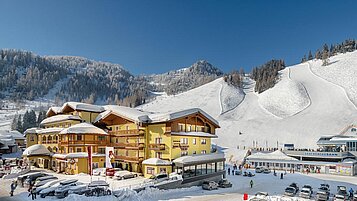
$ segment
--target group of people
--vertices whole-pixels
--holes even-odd
[[[230,167],[227,168],[227,172],[229,176],[231,172],[232,171],[232,175],[234,175],[235,171],[239,169],[240,171],[242,169],[242,165],[239,165],[239,168],[235,163],[232,168],[232,170],[231,169]]]

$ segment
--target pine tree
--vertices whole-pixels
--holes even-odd
[[[18,126],[17,128],[18,122],[18,115],[15,115],[12,122],[11,126],[11,130],[18,130]]]
[[[310,49],[308,56],[308,60],[313,60],[313,57]]]
[[[322,66],[327,66],[328,65],[328,61],[329,55],[327,51],[324,51],[322,55],[322,62],[323,62]]]
[[[17,130],[22,133],[24,132],[23,128],[22,119],[22,115],[20,114],[17,119]]]
[[[39,127],[40,123],[46,118],[46,111],[40,111],[38,116],[37,119],[36,127]]]

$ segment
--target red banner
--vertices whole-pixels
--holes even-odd
[[[88,168],[89,166],[88,170],[90,171],[88,173],[91,177],[92,175],[92,146],[89,146],[87,147],[88,151]]]

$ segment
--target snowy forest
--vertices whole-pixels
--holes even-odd
[[[28,51],[8,49],[10,50],[0,50],[0,98],[7,98],[14,101],[25,100],[33,100],[47,96],[54,100],[59,104],[66,101],[79,101],[89,103],[115,104],[129,106],[133,107],[145,103],[150,96],[150,91],[163,91],[169,94],[176,94],[200,86],[213,80],[223,75],[222,71],[205,61],[199,61],[184,70],[171,71],[162,75],[135,76],[119,65],[106,62],[98,62],[81,57],[67,56],[40,56]]]

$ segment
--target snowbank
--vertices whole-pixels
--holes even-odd
[[[258,94],[260,106],[275,116],[282,118],[285,118],[296,114],[300,112],[306,108],[310,105],[310,99],[308,94],[305,88],[302,84],[297,82],[290,79],[289,74],[290,69],[288,68],[281,72],[281,80],[272,88],[267,90],[260,94]]]

